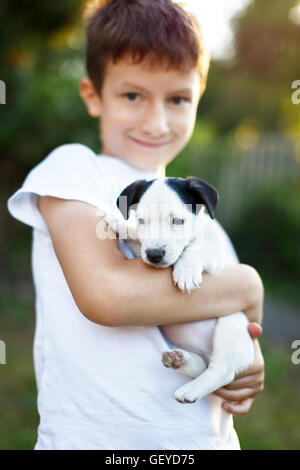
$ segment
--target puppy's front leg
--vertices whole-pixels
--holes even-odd
[[[175,284],[180,289],[189,293],[194,289],[200,287],[202,282],[203,262],[202,264],[203,251],[202,244],[194,242],[187,246],[178,259],[174,265],[173,272],[173,280]]]

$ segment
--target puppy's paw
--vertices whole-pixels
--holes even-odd
[[[203,270],[201,265],[195,265],[195,263],[191,264],[184,262],[179,259],[175,264],[173,270],[173,278],[174,284],[178,286],[178,288],[189,293],[194,289],[200,287],[202,280],[202,272]]]
[[[177,389],[174,393],[173,396],[178,402],[183,403],[194,403],[199,397],[192,382],[190,382]]]
[[[161,360],[165,367],[169,368],[171,367],[177,369],[183,367],[188,360],[189,359],[189,355],[190,354],[185,351],[178,349],[173,349],[175,350],[171,350],[163,352],[162,356],[162,360]]]
[[[110,229],[117,233],[128,231],[128,225],[127,221],[123,218],[121,214],[120,214],[116,211],[111,211],[109,212],[104,212],[104,214],[103,218],[107,224],[109,228]]]
[[[118,219],[114,214],[110,213],[105,213],[104,216],[104,220],[107,224],[109,228],[110,228],[116,232],[118,232],[118,229],[119,223]]]

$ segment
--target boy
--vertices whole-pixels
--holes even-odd
[[[168,374],[160,362],[161,353],[168,347],[157,325],[207,319],[243,310],[251,321],[260,323],[262,319],[263,289],[259,274],[249,266],[236,264],[236,258],[226,234],[222,232],[227,244],[228,265],[220,276],[204,275],[201,288],[185,295],[173,286],[171,269],[155,270],[138,259],[132,259],[120,241],[109,238],[101,240],[97,236],[97,229],[101,224],[96,209],[102,202],[112,205],[123,188],[138,178],[152,178],[163,175],[166,164],[178,154],[192,135],[198,101],[204,90],[208,67],[197,24],[191,15],[170,0],[113,0],[99,2],[88,18],[87,29],[87,66],[89,77],[81,80],[81,94],[90,115],[100,119],[103,148],[100,157],[81,144],[64,145],[55,150],[30,172],[22,187],[9,199],[9,209],[14,216],[34,227],[33,270],[37,300],[37,322],[34,346],[34,353],[38,390],[38,405],[41,418],[36,449],[239,449],[239,443],[231,421],[228,434],[221,433],[222,423],[232,418],[221,406],[223,397],[227,402],[229,413],[243,414],[248,411],[263,382],[263,359],[256,339],[256,357],[254,365],[227,387],[192,405],[182,405],[171,398],[172,392],[187,380],[181,373]],[[252,324],[253,339],[260,334],[259,326]]]

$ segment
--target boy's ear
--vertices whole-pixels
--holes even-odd
[[[214,187],[204,180],[196,177],[188,177],[186,180],[189,192],[191,192],[193,195],[197,204],[204,204],[206,207],[211,218],[214,219],[215,215],[215,210],[218,202],[219,196],[218,191]]]
[[[118,198],[116,203],[118,208],[121,212],[124,218],[128,220],[130,209],[135,209],[145,191],[150,187],[154,180],[149,181],[145,180],[138,180],[134,182],[125,188],[121,193]]]
[[[84,102],[87,108],[89,114],[93,117],[100,117],[101,113],[101,101],[100,97],[96,91],[93,84],[89,78],[86,77],[80,80],[80,95]]]

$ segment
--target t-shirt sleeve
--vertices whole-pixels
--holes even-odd
[[[46,195],[64,199],[82,201],[99,208],[103,204],[111,204],[108,178],[98,161],[98,158],[92,150],[81,144],[67,144],[59,147],[54,150],[43,160],[30,171],[24,181],[22,186],[8,199],[7,206],[11,215],[22,222],[47,233],[49,232],[46,224],[37,206],[37,199],[39,195],[46,196]]]

